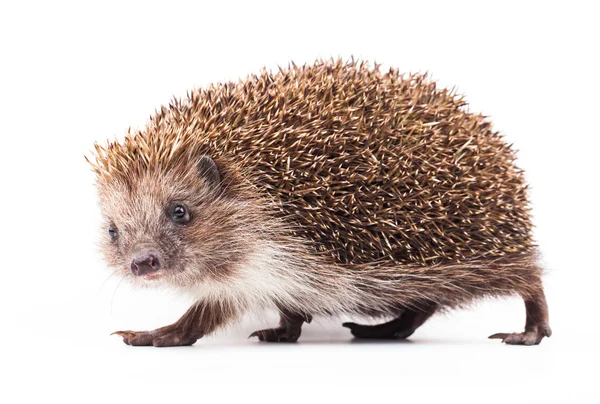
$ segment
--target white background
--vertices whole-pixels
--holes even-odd
[[[408,2],[325,3],[308,1],[207,5],[172,2],[162,4],[2,2],[0,8],[0,203],[1,220],[0,293],[2,316],[0,339],[0,402],[179,402],[223,402],[230,398],[240,402],[415,402],[599,402],[597,292],[599,277],[598,153],[600,88],[598,81],[599,16],[594,2],[517,2],[432,3],[413,0]],[[166,349],[128,347],[109,333],[118,329],[149,329],[177,320],[190,303],[177,295],[158,291],[137,291],[111,278],[95,247],[105,230],[100,228],[93,175],[83,158],[95,142],[122,136],[129,126],[140,127],[155,108],[195,87],[239,78],[265,67],[314,61],[318,57],[353,56],[410,71],[428,71],[444,86],[457,86],[470,102],[473,110],[491,116],[494,124],[519,151],[519,161],[532,185],[536,237],[547,263],[546,287],[554,336],[536,347],[512,347],[485,338],[492,333],[522,330],[525,312],[519,299],[480,302],[468,310],[435,316],[407,342],[355,343],[339,321],[318,321],[304,328],[304,335],[297,345],[268,345],[245,339],[249,333],[276,320],[272,317],[250,319],[238,327],[198,342],[194,347]]]

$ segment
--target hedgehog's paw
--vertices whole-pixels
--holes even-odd
[[[535,329],[527,331],[520,333],[501,333],[493,334],[487,338],[494,339],[501,339],[503,343],[514,345],[536,345],[540,343],[544,337],[550,337],[552,333],[551,328],[547,325],[536,327]]]
[[[192,345],[196,342],[199,337],[192,335],[181,330],[175,330],[167,334],[157,337],[152,340],[152,345],[156,347],[163,347],[184,346],[188,346]]]
[[[353,336],[360,339],[404,339],[409,337],[414,331],[414,329],[410,330],[407,328],[401,328],[393,327],[388,323],[377,325],[363,325],[350,322],[342,323],[343,327],[349,328]]]
[[[135,346],[152,346],[152,342],[156,335],[155,331],[131,331],[117,331],[112,333],[111,335],[117,335],[122,337],[125,344]]]
[[[299,339],[300,335],[300,329],[296,329],[284,327],[277,327],[279,328],[274,328],[257,331],[251,334],[248,338],[257,337],[260,341],[269,342],[295,342]]]
[[[175,327],[168,326],[152,331],[117,331],[112,333],[111,335],[118,335],[122,337],[125,344],[133,346],[154,346],[159,347],[182,346],[195,344],[199,336],[190,335],[190,333]]]

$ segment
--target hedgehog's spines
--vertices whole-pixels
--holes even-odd
[[[123,142],[95,146],[95,159],[89,159],[101,182],[115,178],[128,182],[150,170],[188,170],[201,151],[222,162],[246,169],[245,179],[270,195],[281,215],[294,220],[295,236],[310,240],[317,250],[328,254],[338,263],[357,266],[367,263],[432,265],[438,262],[501,257],[507,254],[528,254],[532,247],[526,188],[521,171],[514,166],[514,153],[482,115],[468,113],[464,99],[452,90],[438,89],[424,74],[400,75],[396,68],[382,74],[377,63],[372,68],[364,61],[319,60],[312,65],[292,66],[273,73],[264,70],[242,82],[214,85],[192,92],[185,101],[176,99],[158,111],[143,131],[129,131]]]

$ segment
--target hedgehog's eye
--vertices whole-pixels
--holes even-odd
[[[108,233],[111,239],[114,241],[118,238],[118,232],[115,226],[111,225],[110,225],[108,229]]]
[[[190,216],[186,208],[181,204],[176,204],[171,208],[170,215],[172,220],[178,223],[186,223],[190,220]]]

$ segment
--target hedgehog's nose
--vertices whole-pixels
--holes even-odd
[[[148,274],[156,272],[160,269],[160,262],[158,256],[154,253],[147,253],[134,258],[131,264],[131,270],[134,275],[139,276]]]

